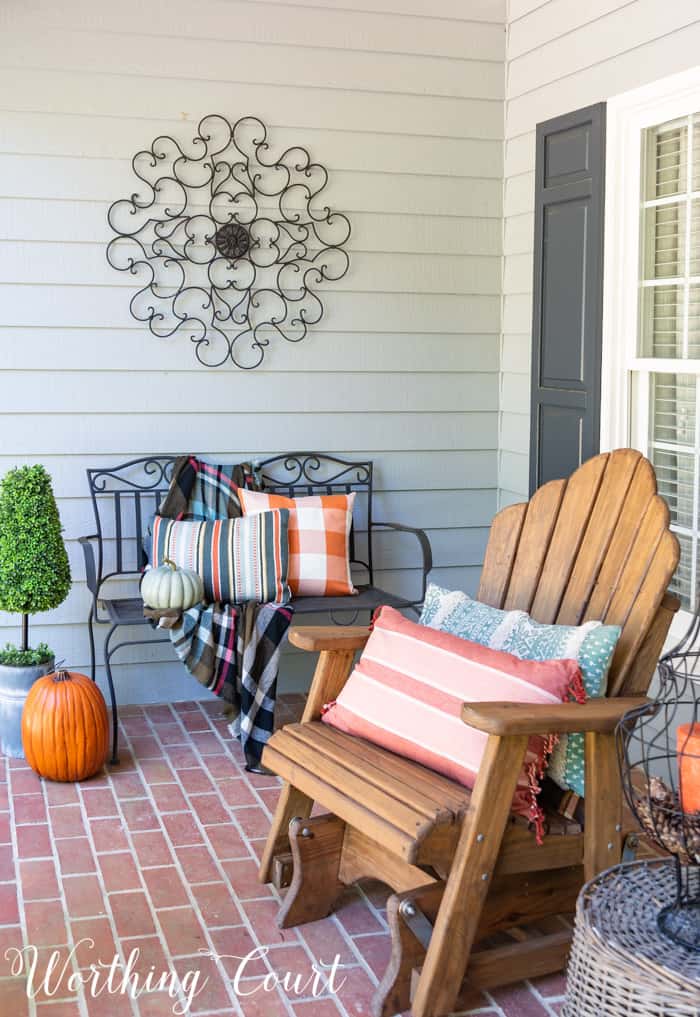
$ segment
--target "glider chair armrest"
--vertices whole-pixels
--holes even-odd
[[[333,626],[291,628],[289,636],[290,642],[298,648],[313,652],[320,652],[317,664],[302,717],[302,722],[308,722],[320,719],[324,705],[335,700],[342,690],[351,672],[356,651],[363,648],[369,636],[370,631],[367,627],[351,626],[340,628]]]
[[[99,541],[99,536],[96,534],[86,536],[82,536],[77,539],[82,548],[84,556],[86,575],[86,583],[95,600],[97,594],[99,585],[97,575],[97,569],[93,544],[92,541]]]
[[[423,602],[427,588],[428,576],[433,567],[432,550],[428,536],[423,529],[412,527],[402,524],[390,522],[372,522],[372,529],[379,528],[386,528],[395,531],[409,533],[415,536],[419,543],[422,555],[422,590],[419,603]]]
[[[367,626],[330,626],[303,626],[290,628],[289,641],[296,647],[310,652],[358,650],[363,648],[369,637],[370,631]]]
[[[591,699],[583,704],[572,703],[540,704],[502,702],[464,703],[462,709],[462,720],[467,724],[490,735],[505,736],[555,733],[560,734],[581,732],[612,733],[622,716],[630,710],[643,707],[651,701],[645,697],[618,697],[610,699]]]

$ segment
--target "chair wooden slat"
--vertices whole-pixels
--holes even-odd
[[[666,589],[676,568],[679,557],[679,546],[677,538],[674,534],[667,530],[662,533],[655,553],[626,617],[626,621],[611,664],[607,695],[612,696],[619,695],[626,681],[627,676],[644,641],[655,619]],[[649,669],[647,686],[653,674],[655,661]]]
[[[341,744],[353,746],[371,766],[380,765],[398,781],[418,790],[429,797],[433,796],[437,802],[444,805],[456,816],[462,816],[469,805],[470,791],[465,787],[444,776],[402,757],[388,752],[363,740],[324,725],[323,730]]]
[[[373,802],[365,803],[354,787],[347,787],[342,780],[335,785],[327,781],[315,771],[313,760],[291,757],[284,751],[278,751],[275,735],[265,747],[265,765],[272,769],[274,773],[290,783],[295,789],[313,801],[321,801],[324,806],[346,822],[356,827],[400,857],[411,862],[416,858],[416,840],[404,830],[400,829],[383,818],[383,813],[375,811]]]
[[[322,773],[327,761],[331,764],[337,763],[358,777],[362,782],[394,800],[412,813],[424,816],[434,825],[451,824],[465,812],[470,798],[470,791],[440,776],[436,786],[434,772],[359,739],[352,739],[318,722],[308,724],[291,725],[287,730],[290,734],[310,747],[318,757],[318,770]],[[349,749],[348,742],[354,742],[354,752]],[[452,807],[446,803],[445,796],[451,801]]]
[[[648,630],[631,666],[627,670],[620,685],[613,674],[609,685],[617,690],[615,694],[625,696],[635,696],[645,694],[648,689],[649,683],[663,650],[664,644],[674,616],[680,605],[678,598],[668,592],[663,598],[652,623]]]
[[[546,551],[546,556],[530,612],[535,619],[541,622],[551,624],[556,620],[565,591],[576,562],[588,557],[588,546],[585,555],[578,555],[593,511],[609,458],[603,455],[595,457],[587,462],[571,476],[566,486],[552,536]]]
[[[567,484],[566,480],[556,480],[543,485],[533,496],[528,504],[506,597],[504,607],[508,610],[519,609],[529,612],[536,594],[542,569]]]
[[[295,725],[290,725],[274,735],[268,743],[278,753],[282,753],[290,759],[314,773],[317,778],[329,786],[342,788],[344,793],[362,804],[365,809],[384,819],[407,836],[417,840],[435,824],[414,808],[405,804],[392,795],[373,785],[366,779],[349,770],[343,765],[319,753],[318,749],[295,736]]]
[[[486,550],[477,599],[482,602],[498,608],[503,607],[514,564],[515,556],[527,510],[527,503],[518,503],[501,510],[493,520]]]
[[[624,449],[615,451],[608,457],[605,470],[583,539],[584,552],[577,555],[556,620],[557,624],[576,625],[580,624],[594,589],[604,560],[611,545],[619,518],[642,458],[636,450]],[[642,479],[648,475],[644,469]]]
[[[614,592],[604,617],[605,621],[612,624],[618,624],[624,627],[653,560],[663,533],[667,531],[669,514],[666,503],[658,496],[654,496],[648,504],[646,510],[640,517],[639,527],[629,548],[629,553],[618,578]],[[658,590],[658,604],[665,590]]]
[[[446,779],[435,780],[435,775],[432,771],[421,774],[415,765],[404,759],[389,753],[361,739],[355,738],[320,723],[293,725],[294,735],[312,746],[322,755],[342,764],[350,770],[412,808],[437,822],[452,822],[465,811],[469,800],[469,794],[466,789],[456,790],[456,785]]]
[[[656,493],[656,484],[653,470],[647,460],[641,458],[638,464],[599,572],[596,584],[589,599],[582,620],[605,620],[609,618],[610,607],[619,585],[620,579],[630,554],[641,524]]]
[[[327,743],[313,731],[307,730],[312,725],[306,725],[294,732],[294,736],[317,752],[320,759],[327,759],[342,766],[346,772],[354,774],[371,786],[385,793],[401,805],[405,805],[432,823],[443,821],[452,822],[455,816],[442,805],[416,791],[412,791],[407,784],[396,780],[379,767],[368,768],[356,754],[345,751],[343,747],[332,743]]]

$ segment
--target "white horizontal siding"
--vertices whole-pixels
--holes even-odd
[[[353,231],[348,247],[350,252],[391,254],[392,258],[403,254],[498,256],[501,249],[501,218],[422,215],[413,210],[402,214],[366,213],[354,212],[352,216]],[[104,245],[108,202],[74,201],[61,198],[54,200],[0,197],[0,240],[70,243],[96,243]]]
[[[393,133],[384,135],[364,130],[335,129],[306,126],[303,131],[307,146],[313,151],[321,141],[327,163],[340,171],[371,171],[395,174],[423,174],[427,176],[461,176],[465,173],[470,177],[502,178],[502,142],[498,139],[484,139],[464,137],[447,138]],[[36,136],[41,137],[41,155],[123,161],[133,145],[134,129],[132,117],[110,117],[109,132],[105,133],[101,116],[28,112],[16,113],[0,109],[0,134],[3,152],[26,154],[36,153]],[[167,131],[182,130],[182,116],[170,120],[139,118],[139,132],[142,137],[152,139]],[[268,125],[283,148],[298,144],[298,130],[268,120]]]
[[[322,322],[327,329],[355,332],[375,331],[380,321],[389,332],[491,334],[498,336],[500,299],[497,295],[465,294],[397,293],[380,289],[372,293],[339,291],[324,287],[326,309]],[[66,328],[100,329],[109,321],[116,328],[127,328],[134,323],[129,313],[129,290],[122,285],[120,276],[115,272],[118,282],[111,286],[70,285],[32,284],[0,284],[0,297],[5,323],[11,327],[40,328],[52,323],[55,327]],[[188,343],[187,337],[176,336],[175,342]],[[147,342],[160,341],[148,334]],[[70,254],[70,246],[66,244],[65,255]]]
[[[266,456],[301,447],[375,461],[376,517],[426,527],[433,543],[437,580],[474,591],[496,500],[501,290],[505,14],[503,0],[398,0],[350,5],[333,0],[214,0],[169,2],[167,31],[160,10],[132,0],[97,7],[91,0],[38,1],[0,10],[3,51],[0,72],[0,472],[20,462],[44,462],[53,477],[74,577],[72,594],[59,609],[34,619],[34,634],[77,668],[88,666],[85,620],[89,603],[78,536],[95,530],[84,471],[153,452],[199,451],[216,462]],[[267,124],[273,149],[303,145],[329,169],[328,202],[352,218],[349,275],[324,289],[325,319],[300,345],[272,341],[261,369],[253,372],[199,367],[187,336],[157,340],[128,314],[133,281],[107,266],[107,207],[136,188],[130,158],[163,133],[190,142],[200,118],[216,111],[230,118],[256,114]],[[199,687],[174,662],[169,645],[129,649],[114,668],[123,701],[195,695]],[[389,589],[417,594],[420,578],[418,546],[406,535],[380,534],[376,544],[377,580]],[[292,651],[285,658],[282,682],[298,686],[309,680],[311,661]],[[17,619],[0,615],[1,640],[12,638]]]
[[[470,0],[469,4],[461,0],[442,0],[438,8],[433,0],[383,0],[382,10],[386,13],[433,18],[438,17],[442,20],[460,20],[466,22],[490,22],[503,26],[506,12],[506,0]],[[313,7],[325,9],[348,9],[348,0],[313,0]],[[357,0],[352,6],[354,12],[377,14],[377,5],[370,0]],[[254,2],[281,5],[299,6],[299,0],[250,0]]]
[[[501,278],[501,261],[499,257],[409,254],[396,254],[387,266],[385,253],[364,251],[355,271],[333,284],[335,289],[348,292],[440,293],[455,294],[500,294]],[[115,272],[104,256],[104,245],[97,243],[62,243],[59,248],[55,242],[8,241],[0,245],[0,273],[7,282],[33,285],[38,277],[50,285],[73,285],[77,273],[85,286],[122,286],[133,292],[133,277]]]
[[[283,371],[286,375],[313,372],[325,373],[362,372],[369,373],[418,372],[424,369],[429,352],[431,372],[462,372],[466,361],[474,372],[493,373],[498,371],[499,359],[495,335],[462,333],[421,335],[412,332],[394,333],[385,332],[375,326],[375,331],[333,332],[316,327],[301,344],[284,343],[268,350],[264,361],[255,376]],[[164,378],[163,364],[167,356],[167,373],[193,371],[192,349],[178,338],[144,341],[143,329],[134,322],[131,328],[100,327],[90,331],[91,342],[84,329],[72,327],[6,327],[3,331],[3,366],[5,370],[33,370],[38,363],[47,371],[123,371],[125,364],[134,366],[132,370],[159,372]]]
[[[420,75],[415,74],[415,55],[385,52],[379,60],[375,53],[296,45],[274,60],[269,60],[269,48],[266,44],[241,42],[220,38],[181,38],[168,36],[155,48],[151,37],[124,33],[113,36],[107,50],[101,44],[103,37],[101,31],[55,28],[50,33],[38,34],[36,22],[28,20],[26,27],[14,26],[14,36],[19,48],[8,51],[3,62],[7,67],[23,67],[22,51],[31,45],[32,59],[43,67],[65,69],[79,65],[83,73],[170,77],[174,65],[179,69],[178,78],[291,87],[317,87],[357,92],[390,92],[494,100],[503,99],[504,80],[500,60],[473,59],[467,62],[423,55],[420,59]],[[295,71],[293,82],[288,79],[292,63]],[[476,38],[485,31],[477,28]]]
[[[322,374],[309,372],[295,377],[294,384],[281,387],[276,397],[273,414],[284,417],[291,414],[332,413],[364,414],[369,412],[412,413],[419,404],[422,412],[430,414],[460,412],[466,400],[473,411],[487,411],[494,406],[497,396],[497,375],[470,373],[463,378],[454,373],[395,373],[390,389],[383,374]],[[110,397],[122,412],[154,418],[169,412],[178,405],[183,422],[189,416],[194,429],[203,406],[210,413],[239,415],[259,412],[265,404],[270,385],[270,374],[252,374],[234,382],[227,371],[210,377],[202,372],[153,373],[121,371],[109,375]],[[81,387],[81,412],[100,415],[104,409],[103,375],[100,371],[62,372],[58,386],[55,372],[38,369],[31,371],[16,371],[3,397],[2,412],[19,415],[50,412],[51,417],[75,412],[75,389]],[[48,408],[45,394],[52,389]]]
[[[529,378],[533,272],[535,128],[540,122],[599,101],[697,64],[700,47],[700,10],[696,0],[676,0],[672,3],[660,3],[656,0],[587,0],[550,0],[546,3],[529,0],[509,0],[506,58],[506,108],[504,186],[504,255],[499,444],[499,504],[505,505],[526,495],[528,486]]]
[[[401,178],[401,189],[397,188],[391,174],[340,170],[333,174],[322,196],[334,207],[347,213],[361,212],[406,213],[441,216],[454,214],[463,217],[478,215],[487,218],[499,218],[501,210],[501,185],[499,180],[476,178],[462,179],[456,177],[435,179],[405,174]],[[128,161],[38,156],[13,154],[0,156],[0,187],[3,197],[107,202],[111,195],[119,197],[134,183]]]
[[[432,450],[497,449],[498,416],[495,404],[492,411],[430,414],[412,413],[299,413],[291,422],[287,414],[271,412],[262,407],[259,414],[210,414],[202,410],[197,412],[195,433],[191,414],[182,415],[177,407],[167,414],[159,414],[157,422],[137,415],[118,412],[115,407],[93,415],[82,414],[77,405],[74,413],[55,416],[51,413],[49,391],[45,411],[41,413],[0,415],[0,432],[3,436],[3,447],[17,456],[54,455],[81,449],[90,456],[118,449],[128,449],[135,455],[148,455],[156,446],[159,452],[178,452],[195,444],[223,462],[232,444],[245,446],[251,454],[282,446],[289,450],[293,436],[297,448],[314,449],[322,435],[325,439],[324,451],[360,446],[373,452],[406,450],[429,454]],[[417,455],[415,471],[420,472],[423,458]],[[107,376],[103,391],[108,402],[109,380]],[[60,376],[55,376],[52,390],[60,384]],[[8,377],[5,388],[12,383]]]
[[[71,0],[58,6],[48,0],[37,0],[29,13],[20,7],[3,9],[2,22],[8,31],[21,31],[32,24],[51,30],[75,29],[109,35],[145,36],[159,40],[158,50],[162,52],[168,40],[175,39],[257,43],[266,45],[265,60],[281,60],[285,57],[273,54],[272,47],[291,49],[301,46],[317,49],[379,53],[413,54],[421,58],[429,57],[502,61],[505,26],[499,16],[495,21],[467,20],[440,17],[441,2],[436,3],[431,17],[400,16],[377,9],[357,11],[350,8],[321,10],[314,5],[257,4],[254,0],[210,0],[194,5],[186,0],[168,0],[168,28],[164,28],[162,8],[158,4],[147,6],[136,0],[121,0],[118,6],[96,5],[90,0]],[[469,14],[472,0],[463,3],[464,13]],[[498,12],[500,4],[494,3],[493,10]],[[105,60],[110,47],[104,46]],[[291,75],[286,85],[293,86]]]
[[[559,4],[562,19],[558,24],[547,17],[528,31],[530,49],[521,55],[511,54],[508,63],[508,86],[509,116],[513,111],[511,107],[519,98],[542,88],[553,90],[553,84],[595,68],[596,73],[611,81],[618,79],[614,63],[626,54],[647,47],[653,48],[661,38],[679,34],[698,21],[698,9],[695,0],[676,0],[671,4],[660,3],[656,0],[638,0],[632,3],[602,3],[600,15],[583,24],[579,24],[577,15],[570,21],[574,5],[566,0]],[[562,32],[562,22],[569,26]]]
[[[146,75],[121,78],[117,75],[103,76],[96,72],[74,72],[58,69],[46,69],[39,75],[25,66],[0,70],[0,89],[5,107],[17,111],[97,115],[140,118],[144,110],[144,92],[149,94],[148,118],[175,120],[181,110],[180,121],[196,124],[205,113],[219,113],[235,117],[240,109],[258,115],[266,122],[276,119],[300,130],[325,124],[334,129],[342,124],[349,130],[456,138],[499,139],[502,132],[502,101],[473,99],[392,93],[363,93],[308,86],[281,86],[150,77]],[[149,143],[153,138],[143,133],[139,144]],[[228,100],[222,100],[222,84]]]

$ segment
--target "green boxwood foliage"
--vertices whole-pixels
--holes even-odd
[[[27,615],[55,608],[67,597],[71,585],[70,567],[61,534],[62,528],[49,474],[42,465],[19,467],[8,472],[0,483],[0,610]]]
[[[25,667],[38,665],[46,663],[52,659],[53,653],[46,643],[39,643],[35,649],[22,650],[8,643],[4,649],[0,649],[0,665],[16,667]]]

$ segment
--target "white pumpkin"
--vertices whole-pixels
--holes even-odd
[[[178,609],[184,611],[203,600],[203,586],[201,577],[195,572],[178,566],[172,561],[166,558],[161,566],[150,569],[144,574],[141,585],[141,594],[145,605],[153,609]]]

